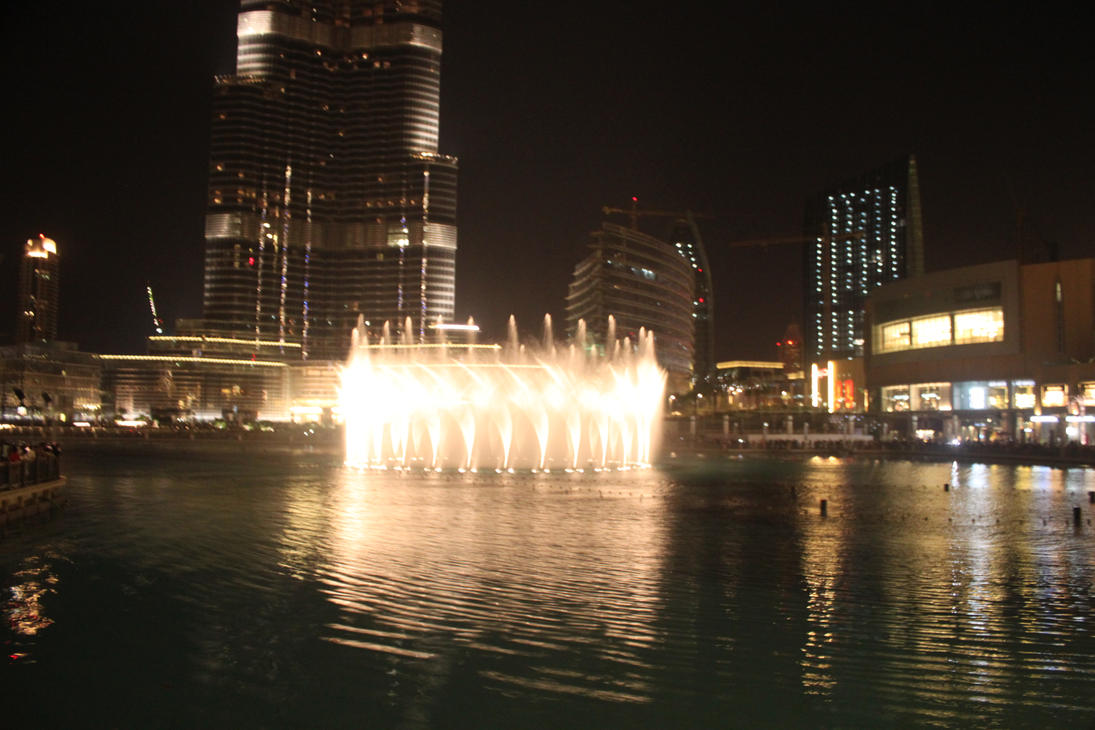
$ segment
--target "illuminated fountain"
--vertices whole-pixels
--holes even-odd
[[[428,344],[414,343],[409,320],[397,342],[386,323],[379,342],[370,343],[360,318],[354,333],[349,361],[342,374],[341,403],[346,429],[346,464],[358,467],[408,469],[568,470],[626,468],[650,464],[660,426],[666,374],[655,362],[653,333],[641,330],[636,342],[615,339],[615,322],[609,317],[607,348],[588,347],[585,323],[580,321],[574,341],[564,346],[554,343],[550,318],[546,316],[542,344],[532,349],[519,344],[515,319],[510,318],[506,345]]]

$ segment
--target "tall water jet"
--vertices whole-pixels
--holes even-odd
[[[514,356],[518,353],[519,349],[518,331],[515,316],[511,314],[508,321],[507,326],[506,353],[510,357]]]
[[[653,334],[641,329],[634,347],[627,340],[588,350],[586,323],[579,322],[575,341],[564,348],[556,345],[547,315],[540,347],[528,349],[518,343],[516,321],[510,317],[505,346],[469,344],[461,346],[415,342],[412,328],[405,324],[397,339],[385,323],[379,342],[371,342],[361,321],[352,338],[353,347],[342,377],[341,402],[346,424],[346,464],[362,467],[541,469],[626,467],[649,463],[657,436],[666,374],[655,362]]]
[[[552,327],[552,319],[550,313],[544,315],[543,334],[543,343],[542,345],[545,355],[552,359],[555,353],[555,345]]]

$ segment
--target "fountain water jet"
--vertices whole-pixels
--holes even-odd
[[[606,342],[603,349],[589,343],[585,322],[579,322],[574,342],[565,347],[554,343],[550,316],[545,316],[542,346],[528,349],[518,343],[516,321],[510,317],[505,346],[414,343],[409,321],[398,335],[385,323],[379,342],[371,343],[361,321],[353,334],[350,358],[342,374],[341,403],[346,425],[346,463],[351,466],[381,468],[531,469],[626,468],[651,462],[667,374],[654,360],[654,334],[641,329],[634,348],[630,340]],[[615,322],[609,319],[608,332],[615,334]]]

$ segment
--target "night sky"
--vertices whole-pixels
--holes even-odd
[[[810,195],[911,151],[919,158],[928,270],[1015,257],[1019,216],[1026,240],[1057,243],[1063,258],[1095,255],[1095,167],[1090,38],[1071,6],[1038,5],[1034,16],[998,5],[962,9],[953,4],[888,7],[815,4],[807,12],[787,4],[729,4],[716,13],[712,4],[627,2],[543,3],[449,0],[445,15],[440,152],[460,157],[457,315],[473,315],[491,337],[499,337],[511,311],[530,335],[548,311],[561,322],[568,280],[605,205],[624,207],[635,194],[644,208],[690,209],[713,217],[700,221],[715,279],[718,359],[776,358],[775,342],[801,311],[801,264],[797,246],[728,249],[729,241],[800,234],[805,201]],[[172,2],[50,3],[3,4],[4,97],[3,210],[0,222],[0,340],[14,331],[16,263],[24,241],[42,231],[57,240],[62,256],[61,337],[94,352],[141,352],[152,329],[144,288],[151,281],[163,319],[201,316],[203,224],[212,75],[234,70],[236,2]]]

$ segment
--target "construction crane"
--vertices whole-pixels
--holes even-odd
[[[607,206],[603,206],[602,211],[604,215],[624,214],[629,216],[631,229],[637,229],[639,216],[667,217],[685,219],[689,217],[709,219],[714,217],[707,215],[694,213],[689,211],[684,212],[652,209],[638,209],[638,196],[632,196],[632,208],[628,209]]]
[[[725,243],[725,247],[746,247],[805,243],[821,241],[826,243],[835,240],[843,240],[862,239],[864,236],[863,232],[850,232],[834,236],[817,236],[801,235],[738,240]]]
[[[152,289],[150,283],[146,283],[146,289],[148,301],[152,317],[154,329],[157,335],[162,335],[164,331],[163,328],[163,322],[158,316]]]
[[[685,220],[692,218],[714,219],[715,216],[694,213],[690,211],[672,211],[656,209],[638,209],[638,198],[634,195],[631,199],[633,206],[629,209],[606,206],[602,206],[602,212],[606,215],[628,215],[631,229],[637,229],[638,217],[670,217]],[[823,242],[837,240],[862,239],[865,235],[861,232],[852,232],[835,236],[816,236],[800,235],[762,238],[732,241],[722,245],[730,248],[743,247],[776,245],[814,242],[819,239]]]

